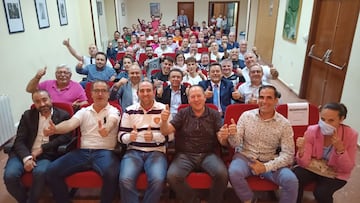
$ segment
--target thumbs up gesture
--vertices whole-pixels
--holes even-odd
[[[205,96],[207,99],[213,97],[213,91],[212,91],[210,86],[208,86],[208,87],[205,91]]]
[[[50,136],[55,134],[56,132],[56,127],[54,123],[53,124],[52,120],[49,121],[49,126],[48,128],[44,128],[43,131],[44,136]]]
[[[137,125],[133,125],[133,129],[130,133],[130,139],[132,142],[136,141],[138,133],[136,126]]]
[[[105,128],[100,120],[98,120],[98,131],[101,136],[104,137],[108,136],[108,132],[109,133],[107,129]]]
[[[238,92],[234,86],[234,88],[232,94],[232,98],[236,100],[237,100],[241,99],[241,95],[239,91]]]
[[[82,69],[83,65],[83,61],[78,61],[78,64],[76,66],[77,69]]]
[[[169,105],[167,104],[166,103],[165,108],[161,113],[161,118],[162,122],[167,122],[169,118],[170,114]]]
[[[228,128],[229,136],[233,136],[237,134],[237,126],[234,119],[232,117],[231,119],[231,123]]]
[[[229,130],[227,124],[224,124],[220,129],[217,135],[220,140],[224,140],[228,138],[229,132]]]
[[[248,101],[249,104],[257,104],[257,98],[253,93]]]
[[[153,135],[151,130],[151,126],[149,125],[147,130],[146,130],[144,134],[144,138],[146,142],[151,142],[153,138]]]
[[[44,76],[46,73],[47,67],[45,66],[44,68],[39,70],[36,75],[35,77],[38,79],[41,79],[43,75]]]

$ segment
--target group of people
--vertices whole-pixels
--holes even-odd
[[[47,68],[42,69],[29,81],[26,90],[32,94],[34,108],[25,111],[20,121],[15,141],[5,168],[4,181],[9,192],[18,202],[38,202],[45,184],[49,185],[55,201],[59,203],[71,202],[65,181],[66,177],[79,171],[94,170],[104,179],[99,200],[104,203],[112,202],[119,189],[121,202],[139,202],[140,194],[137,190],[136,183],[140,173],[146,172],[148,185],[143,197],[142,202],[159,202],[166,181],[176,193],[176,197],[187,202],[199,202],[196,192],[185,182],[186,178],[191,171],[200,169],[209,174],[212,179],[212,185],[209,192],[208,202],[221,203],[229,180],[240,201],[248,203],[253,202],[255,197],[246,180],[249,175],[257,175],[278,184],[281,188],[280,203],[302,202],[302,190],[308,182],[317,181],[314,193],[316,200],[320,202],[332,202],[333,193],[345,185],[355,164],[357,132],[342,123],[348,113],[346,107],[339,103],[328,103],[321,108],[319,125],[309,126],[303,138],[297,140],[296,145],[298,149],[296,154],[292,128],[289,121],[274,110],[280,99],[280,94],[274,86],[269,83],[269,79],[276,79],[279,75],[275,68],[261,65],[256,54],[247,50],[245,40],[239,44],[226,42],[227,36],[220,36],[220,45],[215,41],[210,43],[211,54],[202,54],[200,63],[194,54],[185,57],[186,51],[177,52],[175,60],[168,56],[162,57],[158,73],[143,76],[143,70],[153,62],[154,51],[150,45],[141,46],[146,38],[141,36],[141,44],[138,48],[125,44],[119,33],[118,46],[108,48],[114,51],[125,50],[130,56],[125,56],[112,67],[107,66],[108,56],[92,45],[89,48],[89,57],[79,55],[71,46],[68,39],[62,42],[79,62],[76,66],[76,72],[87,75],[87,81],[91,83],[91,98],[93,103],[88,106],[88,99],[81,85],[71,80],[71,69],[65,65],[57,66],[55,74],[56,80],[40,81],[46,73]],[[244,103],[257,103],[260,107],[243,113],[237,122],[233,118],[230,124],[222,124],[227,105],[237,102]],[[80,128],[81,136],[79,148],[60,156],[56,152],[59,145],[66,143],[70,140],[71,134],[76,128]],[[228,167],[224,164],[216,150],[221,145],[236,149],[233,159]],[[26,172],[33,172],[33,184],[28,193],[21,183],[21,176]],[[76,112],[72,117],[67,113],[52,105],[53,101],[71,104]],[[167,160],[166,147],[174,140],[176,155],[170,164]],[[323,161],[328,173],[323,174],[309,168],[318,160]],[[118,142],[126,146],[126,152],[121,158],[113,152]],[[142,48],[149,58],[141,64],[135,62],[137,54]],[[109,100],[118,100],[121,110],[109,104]],[[290,170],[295,158],[298,166]],[[178,110],[181,104],[189,104],[185,108]],[[213,103],[216,108],[211,108],[205,103]],[[165,49],[172,49],[162,40]],[[216,58],[216,62],[210,63],[212,55]],[[117,71],[123,65],[126,71]],[[108,81],[115,81],[110,88]],[[233,37],[230,31],[229,39]]]

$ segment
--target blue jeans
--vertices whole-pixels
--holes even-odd
[[[41,159],[36,162],[37,166],[32,171],[33,176],[32,185],[29,191],[29,195],[27,195],[27,189],[22,185],[21,180],[22,175],[25,173],[23,162],[16,156],[9,158],[5,167],[4,176],[4,180],[6,187],[8,191],[18,202],[23,203],[27,202],[29,203],[38,202],[40,198],[42,192],[43,192],[46,180],[45,174],[48,167],[51,161],[46,159]]]
[[[252,199],[253,193],[246,180],[246,176],[247,177],[252,175],[250,168],[247,164],[251,161],[244,156],[239,153],[235,153],[234,157],[229,167],[229,178],[235,192],[241,201],[246,201]],[[297,198],[298,188],[298,180],[293,172],[288,168],[283,167],[275,171],[271,171],[261,174],[262,177],[271,181],[277,184],[281,187],[280,203],[295,203]]]
[[[121,201],[123,203],[134,203],[139,202],[139,197],[136,185],[138,177],[142,171],[146,172],[148,184],[143,200],[144,203],[155,203],[160,201],[160,195],[164,187],[167,169],[167,160],[165,154],[161,152],[156,151],[152,152],[145,152],[134,150],[128,150],[121,160],[120,169],[119,181]]]
[[[189,173],[196,169],[201,169],[208,173],[212,178],[212,185],[210,189],[209,194],[208,203],[220,203],[223,201],[223,197],[224,193],[227,188],[228,179],[228,175],[226,167],[221,159],[216,155],[212,153],[178,153],[174,160],[172,162],[168,170],[167,177],[169,183],[171,187],[175,192],[177,197],[182,198],[184,202],[192,203],[197,201],[196,192],[187,184],[185,180]]]
[[[117,188],[117,180],[118,174],[119,160],[115,154],[110,150],[98,149],[78,149],[68,153],[51,163],[46,174],[46,177],[53,194],[54,199],[58,203],[66,203],[70,202],[70,198],[68,193],[68,189],[65,180],[66,177],[77,172],[92,170],[96,171],[102,178],[103,183],[100,196],[100,203],[108,203],[113,201]]]

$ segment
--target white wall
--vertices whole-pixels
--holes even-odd
[[[4,94],[9,95],[11,102],[11,106],[15,121],[16,123],[20,118],[21,114],[31,105],[31,95],[25,92],[26,84],[36,73],[41,68],[47,66],[48,70],[43,79],[51,79],[55,77],[54,68],[60,64],[68,64],[73,68],[77,61],[69,54],[67,50],[62,44],[62,40],[69,37],[72,45],[81,53],[87,54],[87,45],[93,42],[93,33],[91,29],[90,7],[86,1],[66,1],[66,5],[68,17],[68,25],[64,26],[60,26],[56,1],[47,1],[47,7],[49,15],[50,27],[45,29],[39,29],[35,9],[34,1],[21,1],[21,6],[24,23],[25,32],[9,34],[7,27],[4,8],[1,4],[0,9],[0,53],[1,57],[0,80],[0,94]],[[75,72],[72,79],[78,80],[80,79]]]

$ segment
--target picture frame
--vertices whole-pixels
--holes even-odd
[[[283,30],[283,38],[286,40],[296,43],[296,41],[298,37],[298,29],[300,18],[302,2],[302,0],[287,0],[286,6],[284,23]]]
[[[122,16],[126,16],[126,7],[125,9],[126,6],[124,2],[122,2],[121,5],[121,12]]]
[[[160,17],[161,16],[160,3],[150,3],[150,16]]]
[[[68,19],[66,7],[66,1],[64,0],[57,0],[57,2],[59,17],[60,25],[63,26],[68,24]]]
[[[51,26],[50,25],[49,20],[47,7],[46,0],[34,0],[36,10],[37,18],[39,26],[39,29],[47,28]]]
[[[3,0],[3,3],[6,17],[8,28],[10,34],[14,33],[23,32],[25,31],[24,28],[23,18],[21,9],[20,0]]]

